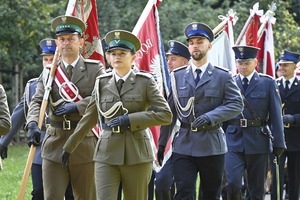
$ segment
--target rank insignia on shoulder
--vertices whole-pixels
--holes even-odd
[[[181,67],[180,67],[173,70],[173,72],[178,71],[182,69],[184,69],[188,67],[188,65],[186,65]]]

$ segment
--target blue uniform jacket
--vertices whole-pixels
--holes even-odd
[[[266,136],[262,134],[260,127],[248,127],[244,128],[237,126],[229,125],[226,131],[226,135],[228,150],[238,152],[243,152],[246,154],[251,154],[268,153],[273,151],[272,145],[272,141],[274,146],[274,147],[285,148],[285,145],[283,133],[283,127],[281,109],[281,102],[279,94],[278,88],[274,79],[268,76],[259,74],[255,72],[245,92],[242,86],[242,82],[240,76],[238,75],[234,78],[241,91],[253,109],[256,115],[262,120],[265,120],[269,123],[263,127],[264,132],[273,135],[274,139],[273,141]],[[249,110],[245,104],[243,112],[245,119],[254,119]],[[241,119],[243,115],[239,114],[235,119]]]
[[[37,85],[37,78],[36,78],[29,80],[26,85],[25,91],[21,100],[21,101],[16,107],[13,112],[11,116],[11,120],[12,124],[11,128],[8,134],[2,137],[1,141],[1,145],[6,146],[8,146],[11,141],[13,138],[17,133],[21,127],[23,127],[26,122],[26,116],[31,100],[31,99],[35,93]],[[33,163],[36,164],[42,165],[41,150],[41,146],[37,146],[36,151],[34,158]],[[43,123],[43,127],[41,133],[41,141],[42,141],[45,135],[45,123]]]
[[[285,138],[287,147],[287,151],[300,151],[300,87],[300,83],[297,77],[296,77],[290,89],[289,90],[287,95],[285,95],[284,89],[282,81],[282,78],[277,80],[277,82],[279,89],[282,102],[283,103],[285,104],[283,109],[284,109],[285,114],[289,114],[294,116],[295,118],[295,125],[288,128],[284,128]]]
[[[210,119],[212,127],[217,125],[222,126],[223,122],[232,118],[239,114],[242,110],[243,104],[238,88],[234,81],[231,73],[225,69],[213,66],[209,64],[206,70],[203,74],[197,86],[196,87],[191,65],[173,71],[176,79],[176,85],[178,97],[180,103],[184,108],[191,97],[195,97],[194,104],[195,117],[192,113],[187,117],[182,117],[181,122],[191,124],[195,119],[197,117],[204,114]],[[191,156],[206,156],[224,154],[227,150],[224,132],[222,128],[218,128],[194,132],[186,128],[181,127],[174,139],[174,147],[173,152],[180,154]],[[173,93],[171,88],[171,92],[168,98],[168,102],[173,114],[173,120],[171,125],[161,127],[159,141],[159,145],[166,146],[168,140],[171,134],[176,121],[179,117],[174,104]],[[189,111],[183,112],[183,115],[187,115]]]

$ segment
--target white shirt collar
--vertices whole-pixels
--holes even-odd
[[[289,83],[288,87],[290,88],[295,79],[295,74],[292,78],[288,79],[290,83]],[[283,84],[285,88],[285,81],[288,80],[283,77]]]
[[[196,73],[196,69],[201,69],[200,79],[206,70],[208,66],[209,62],[208,60],[206,63],[199,67],[197,67],[192,61],[191,64],[192,69],[194,76],[195,79],[197,74]]]
[[[249,84],[255,72],[255,69],[250,75],[246,77],[248,79],[248,82]],[[240,74],[239,74],[242,81],[244,77],[245,79],[245,76],[244,76]]]
[[[129,76],[132,71],[132,69],[130,69],[130,70],[126,75],[121,78],[121,77],[116,74],[118,73],[115,73],[114,69],[113,71],[115,75],[115,77],[116,83],[117,83],[119,79],[123,79],[124,81],[125,82]]]
[[[74,68],[78,61],[80,57],[79,55],[78,58],[72,63],[71,64],[73,67]],[[68,68],[66,67],[70,64],[67,63],[63,60],[62,60],[65,67]]]

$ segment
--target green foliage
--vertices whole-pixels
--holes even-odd
[[[166,51],[168,49],[167,42],[170,40],[177,40],[186,44],[184,30],[187,24],[196,21],[200,21],[206,23],[212,28],[216,27],[221,22],[218,18],[219,15],[226,15],[231,7],[236,12],[239,19],[234,27],[234,36],[236,40],[249,16],[249,11],[257,1],[261,5],[258,7],[266,12],[269,8],[267,7],[274,1],[277,5],[276,17],[277,21],[273,27],[274,34],[275,58],[278,58],[280,52],[285,49],[298,52],[300,48],[300,32],[299,28],[300,6],[299,0],[260,0],[256,1],[248,0],[187,0],[183,1],[173,0],[163,0],[159,8],[160,28]],[[0,19],[2,28],[0,34],[0,69],[2,72],[2,82],[7,92],[9,101],[11,101],[12,93],[12,80],[16,64],[22,70],[24,78],[23,85],[30,79],[39,75],[41,71],[41,60],[39,42],[42,39],[48,37],[55,37],[50,25],[53,18],[57,16],[65,13],[67,1],[43,0],[2,0],[0,7]],[[97,0],[99,31],[102,39],[110,30],[121,29],[132,31],[148,1],[149,0],[121,0],[115,1]]]
[[[46,37],[54,37],[50,24],[52,19],[59,13],[64,14],[66,2],[55,3],[51,1],[46,1],[34,0],[30,1],[24,0],[3,0],[0,5],[0,19],[1,23],[0,42],[0,65],[2,72],[2,83],[9,94],[11,94],[13,74],[16,71],[15,66],[18,65],[21,72],[23,69],[24,82],[27,82],[30,78],[37,77],[41,71],[42,62],[41,57],[39,54],[40,50],[39,43],[40,40]],[[8,95],[8,99],[12,98]]]
[[[1,187],[0,198],[2,200],[6,200],[17,199],[19,192],[24,172],[28,155],[29,149],[27,145],[15,145],[13,146],[9,146],[8,149],[8,158],[4,160],[2,160],[3,170],[0,171],[0,189]],[[27,185],[25,194],[24,199],[31,199],[32,184],[32,180],[30,175]]]

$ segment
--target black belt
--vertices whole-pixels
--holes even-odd
[[[114,128],[107,126],[105,123],[103,129],[107,131],[112,131],[114,133],[121,133],[125,131],[130,130],[130,126],[122,126],[112,127]]]
[[[68,120],[64,121],[51,121],[50,124],[52,127],[58,128],[62,128],[64,130],[68,130],[75,129],[78,123],[78,121],[73,121]]]
[[[220,126],[219,124],[215,126],[213,126],[206,124],[202,126],[198,127],[194,129],[193,127],[192,129],[192,124],[188,124],[188,123],[181,122],[181,128],[190,129],[194,132],[196,132],[204,130],[210,130],[219,128]]]
[[[241,119],[233,119],[228,121],[228,125],[230,125],[242,127],[262,127],[266,125],[268,123],[264,120],[257,120]]]

